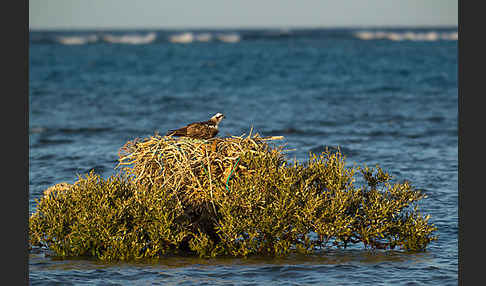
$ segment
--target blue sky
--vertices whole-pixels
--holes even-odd
[[[109,28],[210,28],[305,27],[351,27],[374,26],[458,26],[458,0],[242,0],[174,0],[170,1],[160,0],[29,0],[29,28],[34,29]]]

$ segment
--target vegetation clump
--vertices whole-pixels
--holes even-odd
[[[329,247],[346,247],[351,244],[359,244],[372,249],[393,249],[397,247],[405,250],[423,251],[429,243],[438,238],[434,234],[436,227],[428,221],[430,217],[420,214],[417,203],[426,196],[406,182],[392,184],[391,176],[379,167],[345,167],[345,157],[339,152],[312,154],[307,162],[287,161],[282,147],[269,143],[276,138],[263,138],[252,134],[245,136],[204,140],[155,136],[141,140],[128,141],[120,150],[118,167],[121,172],[106,179],[92,172],[80,178],[73,184],[60,183],[46,190],[29,222],[30,245],[47,247],[60,256],[92,256],[107,260],[149,258],[172,254],[197,255],[202,257],[263,255],[280,256],[293,252],[310,253]],[[359,187],[355,186],[355,176],[360,172],[366,184]]]

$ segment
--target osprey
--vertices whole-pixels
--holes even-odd
[[[166,134],[166,136],[177,136],[194,138],[201,139],[208,139],[212,138],[218,134],[218,125],[224,117],[224,115],[220,113],[217,113],[207,121],[201,122],[195,122],[191,123],[184,127],[177,129],[173,130],[169,130]]]

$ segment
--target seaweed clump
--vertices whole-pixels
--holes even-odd
[[[30,246],[46,246],[59,256],[92,256],[105,260],[120,260],[158,257],[169,254],[197,255],[202,257],[263,255],[280,256],[294,252],[311,253],[330,247],[346,248],[350,244],[362,244],[365,248],[378,249],[400,248],[409,251],[424,251],[429,243],[438,238],[434,234],[437,228],[429,222],[430,215],[423,216],[419,211],[417,202],[426,197],[407,182],[391,183],[391,176],[379,167],[345,167],[345,157],[339,152],[312,154],[307,162],[287,161],[282,147],[270,143],[279,137],[267,138],[251,135],[203,140],[154,136],[127,142],[119,151],[118,174],[105,179],[92,172],[79,177],[74,184],[61,183],[47,189],[29,220]],[[355,186],[355,176],[358,172],[362,175],[366,183],[359,187]]]

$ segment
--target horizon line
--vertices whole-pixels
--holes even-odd
[[[372,25],[337,25],[333,26],[311,25],[266,25],[268,26],[263,25],[259,26],[255,25],[244,26],[246,25],[236,26],[229,25],[227,26],[138,26],[117,26],[95,27],[84,26],[70,27],[66,26],[62,27],[29,27],[29,32],[56,31],[80,31],[91,30],[96,31],[111,30],[109,31],[118,30],[178,30],[182,31],[187,30],[270,30],[274,29],[281,30],[291,30],[314,29],[374,29],[378,28],[385,29],[391,29],[410,28],[415,29],[438,28],[442,29],[447,28],[458,28],[458,25],[450,24],[424,24],[420,25],[404,24],[394,24],[378,25],[374,24]]]

